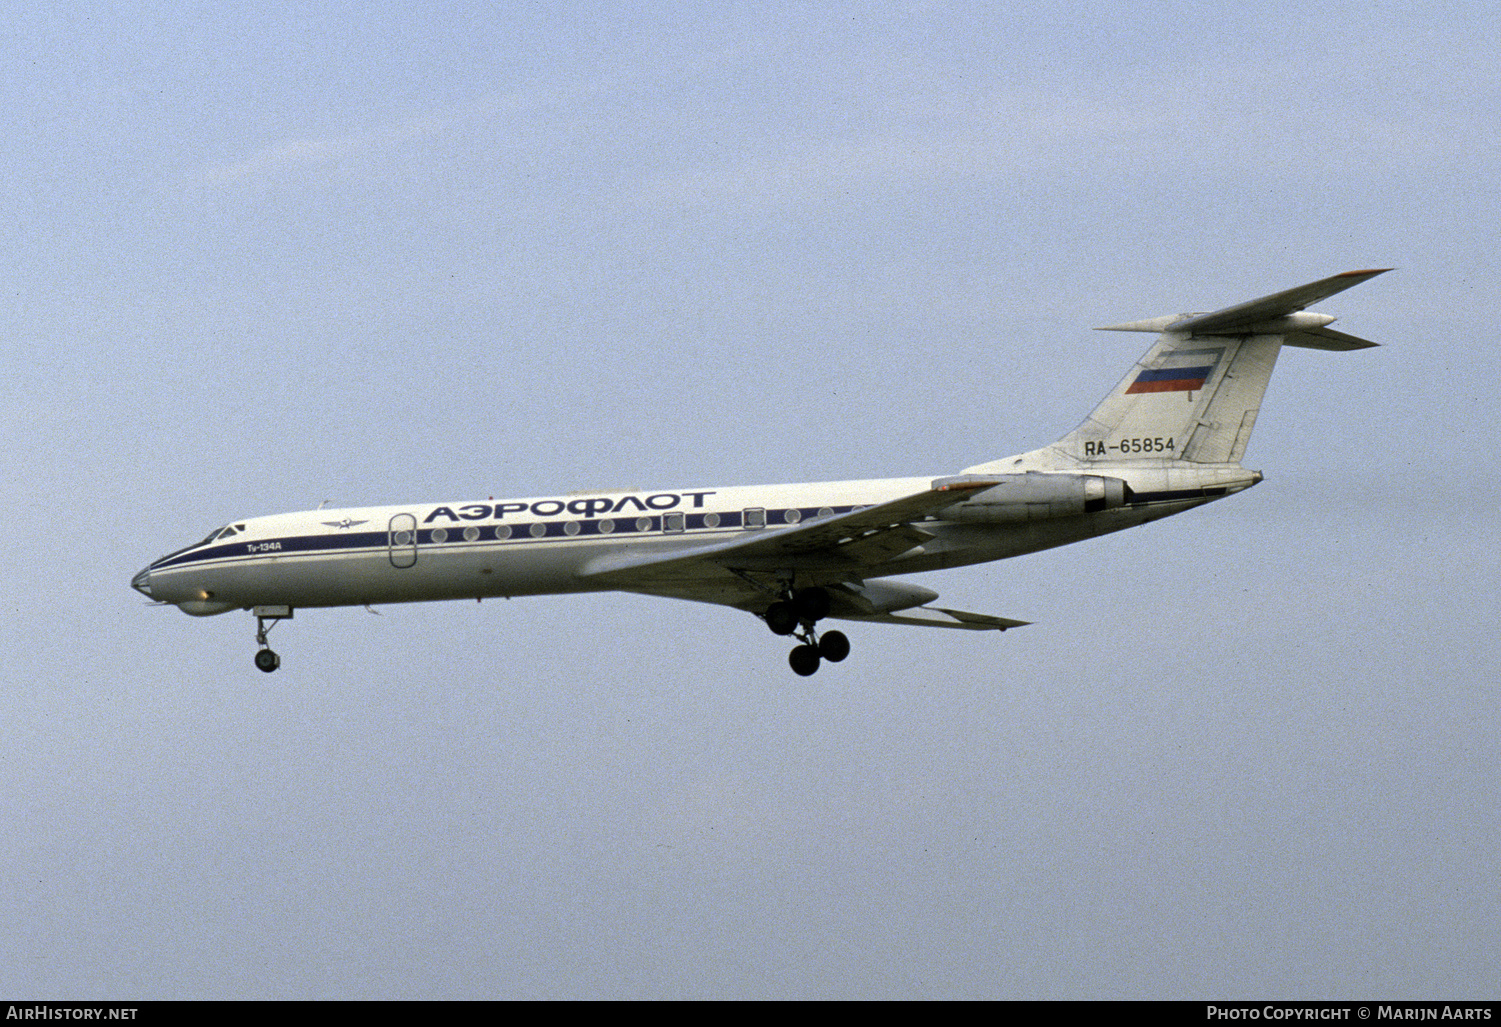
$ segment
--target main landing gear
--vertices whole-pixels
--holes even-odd
[[[795,637],[802,643],[790,651],[788,660],[793,671],[801,676],[810,676],[818,670],[822,661],[839,662],[848,657],[850,646],[847,637],[836,629],[819,634],[815,629],[816,622],[827,616],[831,607],[831,597],[825,588],[813,587],[793,591],[788,588],[784,597],[771,604],[763,615],[770,630],[777,635]]]
[[[255,666],[264,673],[271,673],[278,669],[281,663],[279,655],[268,647],[267,633],[280,620],[293,619],[293,610],[291,606],[258,606],[253,609],[257,620],[256,641],[260,647],[254,658]]]

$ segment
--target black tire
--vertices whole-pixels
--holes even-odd
[[[850,643],[846,636],[840,631],[834,630],[823,633],[819,640],[818,650],[822,658],[831,662],[840,662],[846,658],[850,651]]]
[[[791,602],[779,601],[771,604],[764,616],[770,630],[775,634],[783,636],[790,635],[797,629],[800,619],[797,610]]]
[[[276,653],[268,648],[257,651],[254,661],[257,668],[266,673],[272,673],[280,667],[280,658]]]
[[[801,676],[810,676],[818,670],[821,661],[818,649],[813,646],[804,644],[793,648],[789,655],[789,664],[795,673]]]
[[[815,622],[828,616],[831,608],[831,597],[826,589],[818,587],[799,590],[794,597],[793,602],[799,614],[801,619]]]

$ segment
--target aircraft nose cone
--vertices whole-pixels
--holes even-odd
[[[138,591],[149,598],[152,598],[150,581],[151,571],[149,567],[134,575],[131,581],[131,586]]]

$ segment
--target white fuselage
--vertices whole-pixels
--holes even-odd
[[[199,616],[261,606],[318,607],[614,590],[665,593],[651,584],[596,580],[584,573],[592,564],[627,550],[671,554],[873,506],[928,488],[930,478],[895,478],[845,482],[653,491],[607,491],[524,498],[322,510],[252,518],[229,525],[194,546],[160,558],[135,577],[133,584],[148,596]],[[1005,558],[1123,529],[1190,508],[1253,484],[1260,476],[1237,467],[1091,467],[1091,474],[1117,476],[1134,490],[1129,503],[1078,514],[960,502],[921,523],[928,540],[861,569],[860,577],[917,572]],[[710,589],[680,596],[719,602]]]

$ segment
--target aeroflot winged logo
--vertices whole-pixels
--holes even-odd
[[[1132,394],[1166,392],[1190,392],[1202,389],[1206,381],[1212,374],[1223,352],[1220,348],[1175,352],[1169,355],[1159,369],[1142,371],[1126,391],[1128,395]]]
[[[321,523],[326,526],[342,529],[346,529],[369,522],[365,520],[354,520],[347,518],[338,521],[326,521]]]

